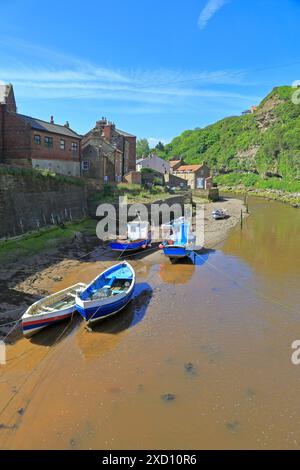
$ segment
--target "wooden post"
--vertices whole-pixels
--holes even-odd
[[[243,210],[241,210],[240,222],[241,230],[243,229]]]

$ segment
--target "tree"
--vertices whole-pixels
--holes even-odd
[[[142,139],[137,140],[136,147],[136,153],[138,158],[140,158],[149,154],[150,150],[149,143],[147,139],[146,138],[142,138]]]
[[[160,141],[159,141],[155,148],[156,150],[160,151],[164,151],[164,147],[165,148],[163,143]]]

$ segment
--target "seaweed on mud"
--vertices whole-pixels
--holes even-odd
[[[240,422],[238,421],[228,421],[230,422],[226,422],[226,426],[227,430],[231,432],[232,433],[237,433],[240,427]]]
[[[166,393],[168,394],[163,394],[161,397],[161,399],[165,402],[170,402],[175,400],[176,399],[176,395],[171,393]]]
[[[192,362],[187,362],[189,363],[185,363],[184,366],[185,372],[191,376],[193,376],[197,375],[197,373],[195,367]]]

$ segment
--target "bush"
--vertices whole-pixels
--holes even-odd
[[[282,178],[282,179],[274,177],[263,178],[256,174],[229,173],[231,174],[221,175],[214,178],[217,183],[221,186],[227,186],[232,187],[241,185],[247,188],[254,188],[266,190],[271,189],[289,192],[293,193],[300,192],[300,181],[291,180],[286,178]]]

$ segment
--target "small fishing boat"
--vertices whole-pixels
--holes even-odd
[[[123,240],[122,239],[118,239],[114,241],[110,242],[109,247],[114,251],[125,253],[126,252],[134,252],[143,249],[147,248],[151,243],[151,235],[149,223],[141,220],[138,220],[127,223],[127,238]]]
[[[226,211],[222,209],[218,209],[212,212],[213,219],[214,218],[216,220],[221,220],[227,218],[228,216]]]
[[[79,283],[56,293],[39,300],[29,307],[22,317],[22,327],[24,336],[29,337],[46,327],[70,317],[75,310],[75,304],[76,294],[82,291],[86,288],[86,284]]]
[[[135,274],[134,270],[130,264],[124,261],[107,269],[92,281],[81,293],[76,296],[76,308],[84,319],[90,324],[115,314],[124,308],[130,301],[134,292],[135,280]]]
[[[166,239],[160,246],[166,256],[168,256],[172,262],[178,259],[184,258],[190,255],[193,250],[195,246],[195,236],[191,230],[191,224],[183,217],[178,218],[171,224],[162,226],[164,231],[169,225],[170,229],[170,234]]]

